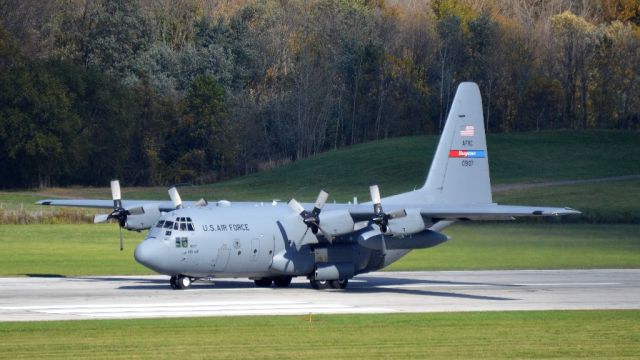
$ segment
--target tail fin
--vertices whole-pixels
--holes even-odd
[[[481,96],[477,84],[469,82],[459,84],[425,184],[420,191],[425,194],[429,203],[460,204],[492,203],[492,199],[486,141]]]

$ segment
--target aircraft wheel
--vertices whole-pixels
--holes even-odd
[[[282,277],[277,277],[273,279],[273,281],[276,287],[289,287],[290,284],[292,280],[292,277],[290,276],[280,276]]]
[[[178,289],[178,285],[176,280],[177,280],[176,276],[172,276],[170,279],[170,285],[172,289],[176,290]]]
[[[330,281],[330,287],[334,289],[344,289],[347,287],[348,283],[348,279],[343,279],[341,280],[334,280]]]
[[[179,277],[178,275],[176,282],[178,289],[189,289],[191,285],[192,282],[190,277],[181,275]]]
[[[330,283],[326,280],[320,280],[310,279],[310,281],[311,287],[317,290],[323,290],[327,288],[329,284]]]
[[[260,279],[255,279],[254,282],[257,287],[270,287],[272,282],[272,279],[268,278],[264,278]]]

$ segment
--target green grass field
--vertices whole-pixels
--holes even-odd
[[[526,204],[564,207],[568,206],[582,211],[584,215],[567,217],[561,220],[568,222],[625,223],[631,223],[640,224],[640,179],[624,181],[610,181],[586,184],[552,186],[501,192],[494,195],[494,201],[503,204]]]
[[[554,269],[577,268],[640,268],[640,225],[623,225],[559,224],[550,223],[536,224],[509,223],[495,224],[469,223],[454,226],[443,231],[453,239],[432,249],[413,251],[396,263],[392,264],[387,270],[471,270],[494,269]]]
[[[510,312],[409,314],[230,317],[182,319],[71,321],[58,322],[0,323],[0,358],[12,359],[127,358],[182,359],[189,358],[324,359],[370,359],[387,358],[410,359],[441,358],[487,359],[518,358],[542,358],[629,359],[636,358],[640,352],[640,311],[547,311],[543,312]]]
[[[636,225],[621,225],[557,224],[553,223],[533,224],[510,223],[494,224],[474,224],[453,225],[444,231],[454,239],[446,243],[430,249],[416,250],[391,266],[389,270],[449,270],[472,269],[552,269],[575,268],[640,268],[640,227]],[[49,274],[66,275],[120,275],[151,274],[151,271],[136,263],[132,256],[135,245],[144,238],[144,233],[125,232],[125,251],[119,252],[117,226],[113,224],[100,225],[0,225],[0,276],[16,276]]]

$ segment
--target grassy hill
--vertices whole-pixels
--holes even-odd
[[[368,186],[375,183],[380,185],[383,196],[413,189],[423,184],[438,141],[438,136],[420,136],[372,142],[322,154],[270,170],[211,185],[181,187],[180,192],[184,199],[197,199],[260,200],[269,201],[275,198],[286,200],[293,197],[303,200],[313,200],[320,189],[324,189],[331,194],[330,200],[347,201],[356,196],[362,201],[368,200]],[[487,136],[492,184],[527,183],[561,180],[576,180],[628,175],[640,175],[640,147],[636,146],[639,133],[612,131],[550,131],[535,133],[497,134]],[[495,199],[502,203],[570,206],[581,209],[588,208],[592,219],[606,220],[612,211],[616,222],[630,214],[636,214],[640,200],[640,179],[622,182],[570,185],[508,191],[496,194]],[[14,208],[24,206],[31,210],[38,207],[31,205],[37,200],[46,197],[67,197],[110,198],[109,188],[76,188],[48,189],[35,192],[0,192],[0,208]],[[122,193],[125,198],[150,199],[168,199],[165,187],[140,188],[125,188]]]
[[[320,189],[325,189],[339,201],[349,200],[355,195],[362,199],[368,199],[368,186],[374,183],[379,184],[384,195],[411,190],[423,184],[439,139],[436,135],[394,139],[364,144],[341,150],[329,152],[272,170],[205,187],[201,189],[217,198],[224,197],[231,199],[271,199],[275,196],[286,200],[291,196],[312,200]],[[639,134],[624,132],[602,131],[561,131],[533,133],[488,135],[488,146],[492,183],[496,184],[558,180],[588,179],[615,176],[640,174],[640,162],[633,160],[640,157],[640,147],[636,146]]]

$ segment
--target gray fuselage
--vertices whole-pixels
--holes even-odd
[[[381,251],[369,249],[358,244],[354,233],[333,239],[331,244],[321,236],[317,237],[301,222],[298,214],[293,213],[286,204],[256,203],[234,203],[221,206],[214,205],[180,209],[162,215],[158,224],[150,229],[147,238],[136,247],[135,257],[139,263],[157,272],[171,276],[182,275],[198,278],[211,277],[236,277],[265,278],[283,275],[294,276],[308,276],[319,266],[330,264],[348,264],[353,267],[353,275],[380,269],[396,261],[410,250],[387,250],[385,256]],[[307,243],[317,243],[295,249],[291,239],[305,236],[310,239]]]

